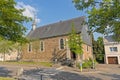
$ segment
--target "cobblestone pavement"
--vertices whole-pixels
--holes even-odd
[[[23,75],[19,76],[21,79],[19,80],[120,80],[120,65],[114,65],[98,64],[96,67],[96,69],[92,70],[91,69],[87,70],[83,70],[83,72],[79,72],[81,71],[78,69],[68,67],[64,66],[63,66],[59,68],[45,68],[41,67],[43,68],[36,66],[38,67],[34,66],[26,66],[10,65],[1,65],[0,63],[0,76],[9,77],[16,77],[16,74],[18,70],[22,67],[24,70]]]

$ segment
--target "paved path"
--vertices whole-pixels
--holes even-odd
[[[22,67],[24,70],[24,72],[22,76],[20,76],[26,80],[120,80],[120,65],[107,65],[103,64],[97,65],[96,70],[86,70],[82,72],[81,72],[77,69],[69,68],[71,67],[65,67],[65,66],[55,69],[57,68],[46,68],[35,66],[27,66],[11,65],[5,65],[0,64],[0,76],[11,77],[16,76],[17,71]]]
[[[66,72],[78,73],[76,74],[83,75],[85,77],[90,78],[86,80],[120,80],[120,65],[114,65],[110,64],[112,65],[108,64],[110,65],[104,64],[99,64],[97,65],[95,70],[87,70],[89,71],[86,70],[82,72],[81,72],[77,69],[65,69],[67,68],[63,69],[68,71]]]

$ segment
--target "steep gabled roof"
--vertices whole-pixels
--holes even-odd
[[[47,38],[56,36],[60,36],[69,34],[71,32],[72,24],[73,23],[77,33],[80,33],[82,30],[83,24],[85,20],[85,17],[77,17],[79,18],[69,19],[71,20],[62,21],[55,23],[43,26],[39,27],[34,30],[31,30],[27,36],[29,39],[36,39]]]
[[[108,36],[106,36],[103,38],[107,41],[106,42],[110,43],[108,42],[115,42],[115,40],[114,40],[112,35]]]
[[[120,42],[116,41],[113,39],[113,35],[108,35],[110,36],[104,36],[103,41],[104,39],[104,45],[116,45],[120,44]]]

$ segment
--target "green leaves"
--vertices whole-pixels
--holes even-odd
[[[20,39],[26,39],[22,36],[25,35],[26,29],[25,25],[24,27],[23,24],[25,22],[27,22],[31,20],[32,19],[25,16],[24,17],[22,13],[23,11],[24,10],[20,9],[19,10],[15,8],[16,3],[15,2],[14,0],[1,0],[0,3],[0,37],[1,35],[4,39],[13,41],[18,42],[22,40]]]
[[[84,11],[82,10],[89,12],[87,13],[88,15],[88,22],[87,22],[91,31],[94,32],[96,32],[104,34],[111,34],[111,32],[114,36],[114,39],[118,41],[120,41],[120,37],[119,38],[116,36],[120,36],[120,28],[119,29],[120,25],[120,1],[118,0],[87,0],[87,3],[86,0],[73,0],[74,6],[75,4],[76,9],[80,10]],[[108,27],[109,25],[109,29],[108,31]]]
[[[98,62],[103,62],[104,60],[104,56],[105,52],[104,51],[104,47],[103,38],[102,37],[98,37],[97,41],[96,42],[93,38],[92,40],[93,48],[93,54],[95,54],[95,57]]]
[[[81,10],[88,8],[88,7],[93,5],[94,4],[94,0],[73,0],[73,2],[75,5],[76,9]]]
[[[11,41],[5,40],[0,37],[0,53],[7,53],[16,48],[12,48],[15,47],[13,42]]]
[[[18,45],[15,43],[11,41],[7,40],[4,39],[0,37],[0,53],[3,54],[3,58],[5,62],[5,54],[9,54],[16,49],[17,49]]]
[[[68,43],[71,51],[77,54],[78,54],[82,55],[83,53],[82,44],[83,44],[82,40],[80,36],[80,34],[77,34],[74,27],[74,24],[72,24],[72,30],[69,36]]]

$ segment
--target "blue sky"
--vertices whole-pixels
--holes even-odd
[[[35,13],[37,17],[37,23],[38,21],[37,26],[39,27],[43,25],[45,25],[57,22],[61,20],[66,20],[82,16],[86,16],[86,14],[82,11],[75,10],[77,9],[75,8],[73,2],[72,4],[72,0],[16,0],[17,4],[18,2],[17,8],[25,8],[26,10],[23,14],[26,16],[32,17],[33,19]],[[26,28],[27,26],[28,32],[31,30],[31,26],[32,22],[25,24]],[[96,38],[98,35],[99,34],[95,34]]]

